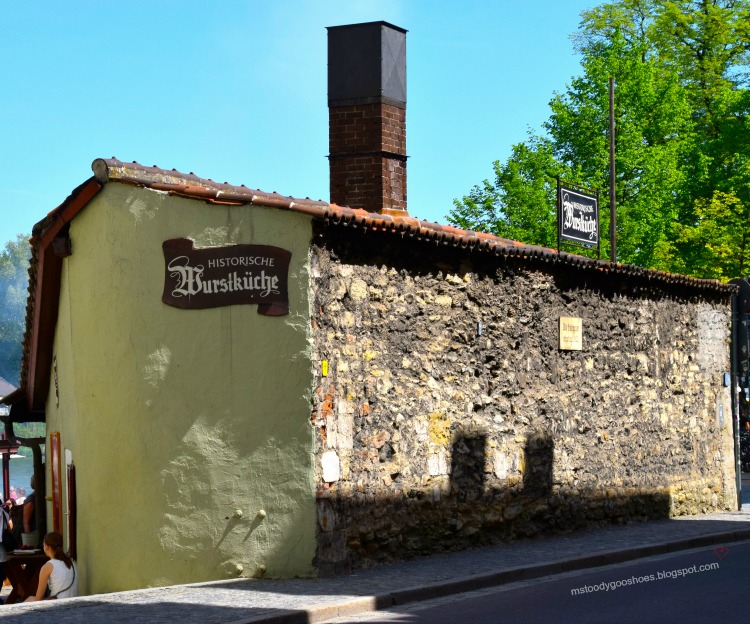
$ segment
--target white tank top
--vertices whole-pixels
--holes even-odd
[[[53,569],[48,581],[48,586],[50,590],[50,596],[54,596],[59,599],[64,598],[73,597],[78,595],[77,582],[77,574],[74,563],[69,569],[62,560],[56,559],[50,559]]]

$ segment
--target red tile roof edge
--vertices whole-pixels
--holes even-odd
[[[294,198],[201,178],[192,173],[184,174],[175,170],[167,171],[156,166],[148,167],[135,162],[128,163],[112,158],[95,160],[92,166],[96,179],[102,184],[112,181],[133,184],[179,196],[221,204],[248,204],[285,209],[308,215],[334,225],[352,225],[372,230],[387,231],[440,244],[472,248],[504,257],[535,258],[576,267],[593,269],[611,274],[633,276],[670,284],[678,284],[703,290],[710,289],[726,293],[734,292],[734,286],[714,280],[707,280],[590,258],[503,238],[487,233],[464,230],[454,226],[435,223],[408,216],[392,216],[315,200]]]
[[[39,358],[39,345],[50,342],[54,334],[54,327],[49,327],[56,316],[59,293],[52,292],[56,288],[50,288],[48,284],[58,284],[62,265],[61,259],[56,257],[52,248],[54,238],[89,202],[103,187],[92,177],[72,191],[65,201],[32,227],[28,293],[25,315],[25,328],[22,349],[22,363],[18,390],[3,399],[14,404],[25,398],[32,411],[44,410],[33,400],[46,394],[49,383],[49,367],[51,356]],[[43,307],[38,304],[40,300],[47,302]],[[40,264],[43,265],[40,280]]]

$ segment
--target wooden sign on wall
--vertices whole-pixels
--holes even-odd
[[[162,246],[165,260],[165,277],[162,301],[171,306],[186,309],[200,309],[241,304],[258,304],[258,314],[273,316],[287,315],[289,311],[288,292],[288,274],[291,252],[274,246],[240,244],[230,246],[195,249],[192,240],[182,238],[164,241]]]
[[[560,317],[559,322],[559,348],[562,350],[582,350],[582,319],[574,317]]]

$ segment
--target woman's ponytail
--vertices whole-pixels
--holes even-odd
[[[53,554],[53,558],[63,561],[68,569],[70,569],[72,565],[72,561],[68,555],[64,551],[62,547],[63,539],[61,534],[57,532],[51,532],[45,535],[44,542],[51,550]]]

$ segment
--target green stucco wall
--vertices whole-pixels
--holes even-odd
[[[64,260],[59,316],[55,339],[59,400],[58,407],[53,379],[47,408],[48,432],[60,431],[62,448],[70,450],[76,468],[78,559],[83,594],[162,585],[259,575],[274,576],[312,575],[316,528],[312,457],[313,435],[310,425],[311,383],[308,258],[312,227],[307,217],[279,210],[248,206],[219,206],[111,182],[71,223],[72,256]],[[161,302],[164,279],[163,240],[182,237],[194,239],[196,247],[243,243],[279,246],[292,252],[289,279],[290,315],[281,317],[261,316],[253,304],[198,310],[180,310]]]

